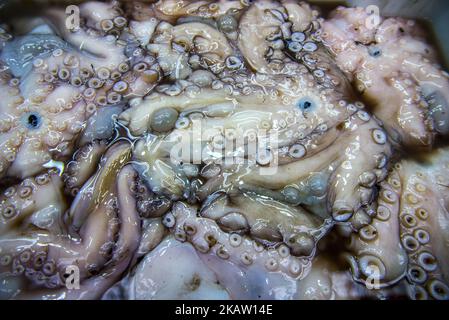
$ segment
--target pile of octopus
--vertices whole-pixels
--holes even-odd
[[[12,17],[0,24],[0,299],[445,299],[449,299],[449,148],[445,139],[449,134],[449,75],[439,63],[437,50],[428,40],[428,31],[415,21],[402,18],[383,18],[372,28],[365,23],[369,15],[364,8],[339,7],[325,15],[308,3],[290,0],[163,1],[85,2],[71,8],[78,24],[68,29],[66,6],[43,4],[28,17]]]

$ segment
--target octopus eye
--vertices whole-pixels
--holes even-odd
[[[380,48],[373,46],[372,46],[368,48],[368,52],[370,56],[374,57],[378,57],[382,55],[382,52]]]
[[[25,126],[29,129],[37,129],[40,127],[42,120],[41,121],[41,116],[37,113],[27,113],[22,120]]]
[[[298,106],[301,110],[306,111],[312,110],[315,106],[315,104],[311,99],[307,98],[303,98],[298,102]]]

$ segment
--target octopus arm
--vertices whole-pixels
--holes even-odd
[[[208,64],[217,66],[224,64],[226,58],[231,55],[233,51],[226,38],[222,33],[206,24],[193,22],[191,23],[184,23],[173,27],[171,35],[173,36],[172,41],[176,43],[180,42],[187,44],[191,49],[195,48],[195,51],[206,60]],[[197,40],[201,38],[201,42]]]
[[[93,64],[99,67],[105,67],[111,69],[119,65],[122,61],[126,60],[121,47],[115,45],[115,42],[105,37],[94,37],[90,36],[82,29],[72,32],[65,27],[66,19],[65,11],[58,9],[50,9],[44,14],[60,33],[60,36],[71,45],[81,51],[85,51],[87,55],[86,59],[92,61]]]
[[[178,200],[184,197],[186,190],[189,186],[189,182],[183,173],[179,170],[168,160],[164,159],[166,157],[160,156],[162,140],[158,139],[154,139],[153,141],[146,141],[142,138],[136,145],[134,154],[136,160],[142,162],[142,170],[141,175],[150,187],[151,191],[157,194],[162,194],[175,200]]]
[[[7,188],[0,197],[1,224],[0,231],[2,234],[15,233],[20,231],[24,232],[28,230],[33,226],[43,230],[60,232],[61,228],[59,218],[66,209],[65,199],[61,193],[62,181],[58,175],[53,173],[45,173],[32,178],[27,178],[19,184]]]
[[[280,202],[268,199],[264,197],[248,193],[227,197],[221,197],[201,209],[201,216],[216,220],[217,224],[224,230],[230,232],[248,232],[252,237],[262,242],[266,241],[270,243],[284,243],[289,246],[292,254],[298,256],[309,256],[313,253],[315,246],[315,242],[319,237],[319,230],[322,224],[320,220],[311,215],[300,207],[294,208],[284,205]]]
[[[112,146],[106,153],[100,163],[100,167],[96,174],[89,179],[77,195],[67,215],[66,220],[73,232],[77,232],[84,223],[91,210],[97,206],[106,204],[107,200],[112,192],[114,192],[113,188],[114,184],[113,182],[122,166],[129,160],[131,155],[130,153],[131,149],[129,144],[125,143],[119,143]]]
[[[258,174],[259,168],[253,169],[253,173],[242,177],[242,181],[251,185],[263,186],[270,189],[279,189],[302,180],[312,172],[319,172],[328,167],[333,173],[329,184],[330,202],[334,205],[332,210],[334,218],[346,220],[350,218],[361,206],[372,202],[373,186],[377,181],[382,181],[387,173],[383,163],[379,169],[379,159],[388,158],[391,154],[391,149],[386,134],[366,112],[361,111],[357,115],[344,122],[343,130],[340,137],[344,143],[344,149],[336,143],[323,150],[312,157],[299,160],[288,164],[282,165],[277,168],[276,179],[272,179],[272,175]],[[362,177],[369,181],[361,183]],[[372,154],[376,156],[367,156]]]
[[[423,31],[415,21],[398,18],[381,19],[378,26],[369,30],[365,27],[366,13],[362,8],[339,8],[331,16],[332,18],[323,24],[323,36],[324,44],[332,51],[339,66],[350,78],[355,80],[355,87],[373,107],[372,112],[383,122],[390,136],[399,144],[406,147],[426,147],[432,145],[437,134],[445,136],[448,132],[448,80],[447,75],[438,64],[434,51],[427,43]]]
[[[123,167],[118,176],[117,188],[120,226],[118,232],[118,239],[112,251],[111,258],[98,276],[93,276],[82,283],[79,290],[63,290],[63,297],[70,300],[75,299],[98,299],[108,289],[114,284],[130,265],[134,263],[133,258],[135,252],[138,248],[141,234],[141,223],[135,208],[135,201],[131,191],[131,186],[134,182],[136,174],[130,165]]]
[[[167,1],[160,1],[153,5],[154,8],[158,15],[164,18],[170,18],[174,20],[180,17],[196,12],[201,6],[206,6],[211,2],[206,0],[202,1],[181,1],[181,2],[173,0],[169,0]]]
[[[283,9],[279,4],[273,1],[264,0],[262,1],[258,1],[251,5],[247,11],[243,15],[240,21],[239,26],[238,46],[246,60],[252,69],[261,73],[273,73],[269,67],[265,57],[269,47],[266,38],[277,31],[283,22],[278,19],[272,14],[269,12],[278,12]]]
[[[182,239],[191,243],[200,253],[201,259],[215,272],[222,286],[224,286],[232,299],[291,299],[297,289],[298,281],[308,273],[308,262],[290,255],[288,247],[282,245],[275,249],[270,250],[247,237],[233,233],[229,234],[221,230],[214,220],[196,217],[196,209],[179,202],[174,204],[172,211],[165,216],[165,221],[169,222],[176,239]],[[276,290],[284,285],[288,290]]]
[[[101,26],[100,23],[104,20],[112,20],[118,16],[117,11],[113,2],[109,3],[105,3],[97,1],[89,1],[89,2],[81,4],[79,8],[83,14],[83,18],[87,21],[88,26],[96,29],[101,30]]]
[[[66,170],[63,176],[65,185],[66,192],[74,196],[78,193],[80,189],[85,183],[96,171],[100,160],[103,154],[106,150],[106,143],[99,141],[95,141],[84,146],[75,152],[73,160],[68,163]]]
[[[145,255],[150,252],[159,245],[166,235],[166,229],[162,222],[162,220],[159,216],[158,218],[151,218],[144,221],[143,224],[141,240],[139,247],[136,253],[136,257],[141,257]]]
[[[425,157],[424,162],[420,163],[405,160],[394,166],[401,179],[403,191],[400,196],[401,205],[399,218],[400,226],[401,243],[407,252],[409,261],[407,271],[407,277],[410,283],[410,291],[409,296],[414,299],[427,299],[446,300],[449,296],[447,253],[448,233],[447,220],[449,216],[448,212],[447,169],[447,147],[433,152]]]
[[[212,1],[205,1],[201,0],[197,1],[182,1],[182,2],[170,0],[169,1],[159,2],[153,5],[155,15],[160,18],[167,21],[174,22],[178,19],[184,16],[192,17],[211,18],[218,18],[227,13],[243,9],[247,5],[241,2],[243,1],[234,0],[228,1],[224,0]]]
[[[391,137],[397,142],[409,145],[417,144],[420,145],[429,145],[433,139],[434,135],[429,129],[429,121],[427,116],[427,112],[423,107],[421,97],[416,100],[419,85],[409,78],[402,74],[395,77],[384,77],[384,79],[375,79],[376,86],[363,94],[368,99],[375,97],[377,103],[373,111],[378,115],[380,119],[395,119],[396,121],[390,122],[387,128]],[[385,108],[384,105],[393,103],[398,108]]]
[[[386,287],[398,283],[405,275],[407,270],[408,258],[406,252],[400,242],[399,232],[400,228],[399,221],[399,215],[400,205],[398,196],[401,192],[400,178],[397,174],[389,175],[389,179],[381,184],[377,206],[377,213],[370,223],[366,224],[351,236],[351,242],[350,247],[355,256],[351,262],[356,264],[352,266],[354,277],[360,281],[373,281],[372,286],[376,284],[380,287]]]
[[[366,114],[361,113],[353,117],[345,124],[349,130],[347,143],[343,155],[340,163],[334,174],[331,185],[332,200],[332,213],[334,218],[346,220],[348,214],[352,215],[364,205],[369,205],[373,200],[375,184],[384,180],[387,174],[385,164],[379,163],[379,159],[389,159],[393,153],[385,132],[374,119],[365,118]]]
[[[281,2],[287,12],[288,19],[292,24],[292,30],[295,32],[302,32],[309,28],[311,23],[315,20],[318,14],[318,11],[313,11],[309,4],[302,2],[298,3],[297,1],[291,0],[282,0]]]
[[[180,112],[183,111],[192,106],[202,106],[211,105],[223,102],[225,102],[230,95],[223,90],[217,91],[211,89],[204,89],[201,95],[194,98],[189,98],[183,95],[176,96],[172,97],[155,93],[150,95],[143,100],[143,102],[136,106],[126,110],[119,116],[119,120],[128,126],[132,134],[140,135],[146,132],[150,121],[151,115],[156,111],[163,108],[173,108]]]
[[[17,269],[33,261],[31,267],[37,270],[43,263],[45,267],[45,273],[53,281],[66,272],[66,267],[74,265],[78,267],[81,281],[80,290],[59,289],[55,290],[38,289],[29,294],[34,298],[48,299],[49,297],[71,299],[89,299],[97,298],[103,294],[134,261],[132,260],[138,247],[140,239],[140,220],[137,213],[134,195],[132,191],[136,174],[131,166],[125,166],[123,162],[112,164],[118,166],[116,183],[112,183],[113,189],[99,197],[102,201],[91,210],[80,227],[78,240],[63,233],[56,235],[50,235],[41,234],[36,237],[30,236],[27,244],[22,246],[19,253],[8,250],[8,242],[2,241],[2,253],[21,256],[20,264],[13,267]],[[115,152],[123,151],[127,146],[121,145]],[[63,287],[61,280],[56,280],[56,287]],[[21,294],[16,298],[28,298],[27,294]],[[90,200],[95,203],[98,198],[94,197]]]

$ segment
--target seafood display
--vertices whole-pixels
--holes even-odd
[[[367,23],[371,14],[365,8],[340,6],[327,13],[309,3],[291,0],[270,1],[222,0],[163,0],[61,3],[44,5],[12,15],[2,15],[9,7],[0,8],[0,277],[0,299],[235,299],[266,300],[449,299],[449,74],[443,69],[436,47],[429,40],[428,31],[420,22],[399,17],[380,17],[375,25]]]

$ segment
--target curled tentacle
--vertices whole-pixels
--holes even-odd
[[[112,182],[115,180],[116,176],[123,165],[125,163],[130,159],[130,146],[126,143],[117,143],[110,147],[100,162],[99,170],[85,183],[76,197],[65,219],[73,231],[78,232],[88,216],[90,211],[97,206],[106,204],[107,205],[110,199],[111,195],[114,191]]]
[[[63,176],[64,180],[66,193],[75,196],[80,189],[85,183],[94,173],[96,170],[102,155],[106,149],[106,144],[100,141],[101,142],[93,142],[83,147],[76,152],[75,152],[73,160],[68,163],[66,170]]]
[[[97,298],[114,283],[130,264],[140,241],[140,222],[136,208],[136,201],[133,194],[132,187],[135,183],[136,173],[131,166],[125,166],[126,154],[129,150],[129,146],[119,144],[108,151],[109,166],[98,176],[98,184],[104,186],[95,189],[100,193],[90,199],[91,206],[86,208],[89,212],[87,216],[81,221],[75,219],[79,224],[78,239],[63,232],[56,234],[43,233],[38,236],[31,236],[20,239],[9,238],[1,240],[2,256],[4,260],[7,255],[12,260],[11,264],[4,264],[1,269],[10,268],[10,271],[3,270],[2,277],[9,276],[26,277],[41,288],[29,293],[20,293],[15,298],[27,298],[28,294],[44,299],[49,295],[55,295],[61,298],[72,299],[88,299]],[[67,267],[77,267],[81,285],[79,289],[63,288]],[[116,183],[104,185],[105,179],[117,177]],[[20,251],[13,248],[19,245]],[[53,288],[50,291],[44,288]]]

